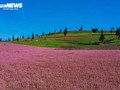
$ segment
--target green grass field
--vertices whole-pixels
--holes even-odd
[[[105,36],[105,40],[104,43],[102,43],[99,41],[100,33],[101,32],[94,33],[90,31],[80,31],[82,32],[76,31],[72,31],[74,32],[69,32],[67,35],[67,37],[64,37],[63,33],[58,33],[50,35],[46,35],[39,38],[35,38],[34,40],[28,39],[30,40],[26,39],[22,40],[22,39],[18,41],[14,41],[11,43],[20,44],[35,46],[42,47],[57,48],[72,49],[120,49],[120,39],[119,41],[113,32],[112,36],[110,32],[104,32]]]

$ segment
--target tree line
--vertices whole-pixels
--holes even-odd
[[[15,37],[13,34],[11,39],[10,36],[7,41],[10,41],[8,42],[13,41],[19,41],[21,39],[29,39],[33,40],[38,37],[39,38],[46,35],[50,35],[58,33],[64,33],[65,38],[68,32],[68,30],[65,26],[65,30],[63,32],[61,28],[59,32],[54,31],[53,33],[49,32],[48,34],[45,34],[43,31],[41,35],[36,34],[36,36],[33,32],[31,35],[32,36],[25,37],[24,35],[19,37]],[[0,40],[2,41],[1,37]]]
[[[64,30],[60,29],[60,31],[58,32],[56,32],[56,30],[53,32],[52,33],[50,32],[47,34],[45,34],[43,31],[41,35],[36,34],[32,33],[31,36],[25,37],[24,35],[19,37],[15,37],[13,34],[12,38],[9,37],[7,41],[18,41],[22,39],[27,39],[34,40],[35,38],[39,38],[46,35],[51,35],[54,34],[59,33],[63,33],[64,37],[66,37],[69,32],[67,28],[66,26]],[[120,28],[116,28],[118,29],[116,31],[114,28],[113,26],[110,30],[111,36],[113,33],[114,31],[115,33],[115,34],[119,40],[120,38]],[[99,38],[99,41],[104,42],[105,38],[104,31],[102,28],[101,33],[101,34]],[[90,30],[94,33],[98,32],[99,30],[97,28],[93,28]],[[79,30],[76,31],[83,31],[83,27],[82,24]],[[2,41],[2,38],[0,38],[0,41]]]

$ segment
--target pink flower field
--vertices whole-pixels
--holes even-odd
[[[7,43],[0,43],[0,90],[120,90],[120,50],[62,50],[51,48],[53,49],[47,48],[43,48],[28,46],[11,44]]]

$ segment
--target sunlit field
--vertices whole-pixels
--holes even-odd
[[[63,33],[54,33],[49,35],[45,35],[40,37],[35,37],[35,39],[33,40],[25,38],[26,39],[21,39],[18,41],[12,41],[12,43],[19,44],[30,45],[32,46],[43,47],[56,48],[71,49],[92,50],[103,50],[118,49],[116,50],[120,49],[120,41],[115,34],[115,33],[114,31],[111,35],[110,31],[108,31],[104,32],[105,38],[104,43],[101,43],[99,40],[100,34],[102,33],[98,32],[94,33],[91,31],[70,31],[72,32],[68,32],[67,36],[65,38]]]
[[[0,0],[0,90],[120,90],[120,0]]]

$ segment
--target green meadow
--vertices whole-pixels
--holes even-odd
[[[72,49],[99,49],[97,50],[106,49],[104,50],[111,49],[120,49],[120,41],[115,34],[115,32],[112,33],[112,34],[108,31],[104,32],[105,38],[104,42],[103,43],[99,41],[99,38],[101,33],[99,32],[94,33],[91,31],[70,31],[72,32],[68,32],[67,36],[65,38],[63,33],[54,33],[49,35],[45,35],[40,37],[35,37],[35,39],[34,40],[28,39],[21,39],[18,41],[12,41],[12,43],[19,44],[21,44],[33,46],[43,47],[54,48]]]

